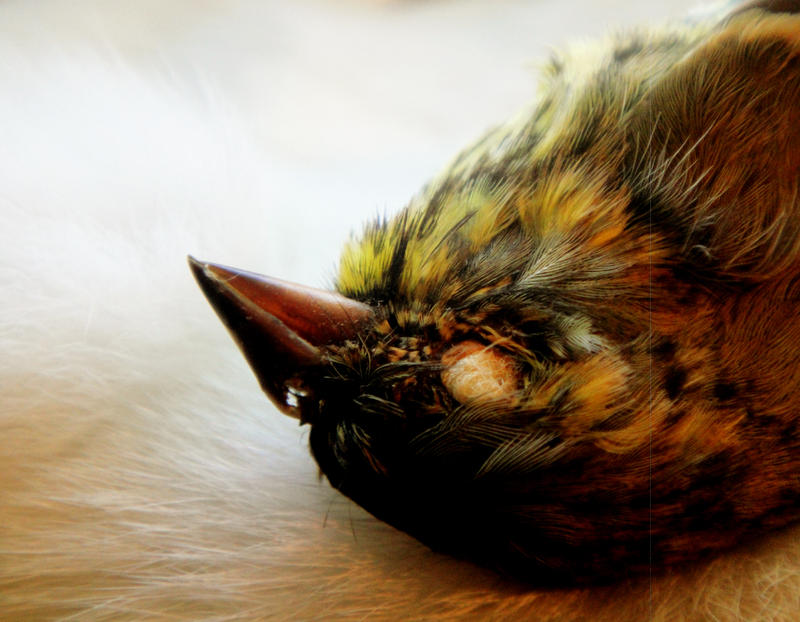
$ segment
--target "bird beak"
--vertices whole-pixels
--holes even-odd
[[[204,294],[242,351],[265,392],[282,412],[304,421],[311,415],[307,411],[314,406],[313,388],[307,383],[322,369],[325,359],[320,347],[354,338],[374,314],[371,307],[333,292],[303,286],[242,270],[197,260],[189,255],[189,265]]]

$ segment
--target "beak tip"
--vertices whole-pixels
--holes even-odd
[[[191,255],[187,255],[187,260],[189,267],[198,283],[202,283],[208,281],[208,276],[206,270],[208,263],[200,261]]]

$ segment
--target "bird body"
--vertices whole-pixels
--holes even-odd
[[[800,4],[755,2],[719,19],[612,37],[597,47],[576,47],[548,64],[535,106],[507,124],[491,131],[457,158],[396,216],[373,222],[344,249],[332,303],[275,290],[255,305],[242,286],[275,287],[257,276],[194,261],[195,274],[276,404],[311,426],[311,451],[331,484],[378,517],[434,547],[535,580],[602,580],[697,558],[800,517],[800,320],[796,311],[800,297]],[[304,301],[332,314],[323,336],[302,325]]]

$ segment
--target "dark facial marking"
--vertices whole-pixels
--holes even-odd
[[[720,401],[729,401],[734,399],[739,395],[739,391],[735,383],[724,381],[718,381],[713,388],[713,396]]]
[[[664,381],[665,390],[669,399],[673,400],[677,398],[684,386],[687,376],[686,370],[676,365],[674,365],[667,369]]]

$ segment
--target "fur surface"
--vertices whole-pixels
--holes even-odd
[[[525,589],[484,570],[437,554],[371,517],[318,480],[303,432],[268,405],[235,348],[206,307],[183,263],[187,251],[318,285],[323,267],[332,264],[349,229],[377,209],[397,206],[481,126],[512,113],[531,94],[522,60],[539,57],[557,27],[569,36],[588,31],[598,15],[581,6],[512,4],[502,15],[488,3],[387,6],[293,3],[291,12],[274,4],[139,3],[128,11],[86,1],[75,4],[6,2],[0,9],[0,73],[6,86],[0,105],[2,134],[0,267],[2,345],[0,423],[0,618],[11,620],[284,620],[504,619],[575,620],[793,620],[800,607],[800,547],[797,529],[788,529],[707,562],[603,588],[550,591]],[[604,23],[641,22],[638,3],[618,3],[602,9]],[[441,86],[441,75],[450,75],[454,85]]]

